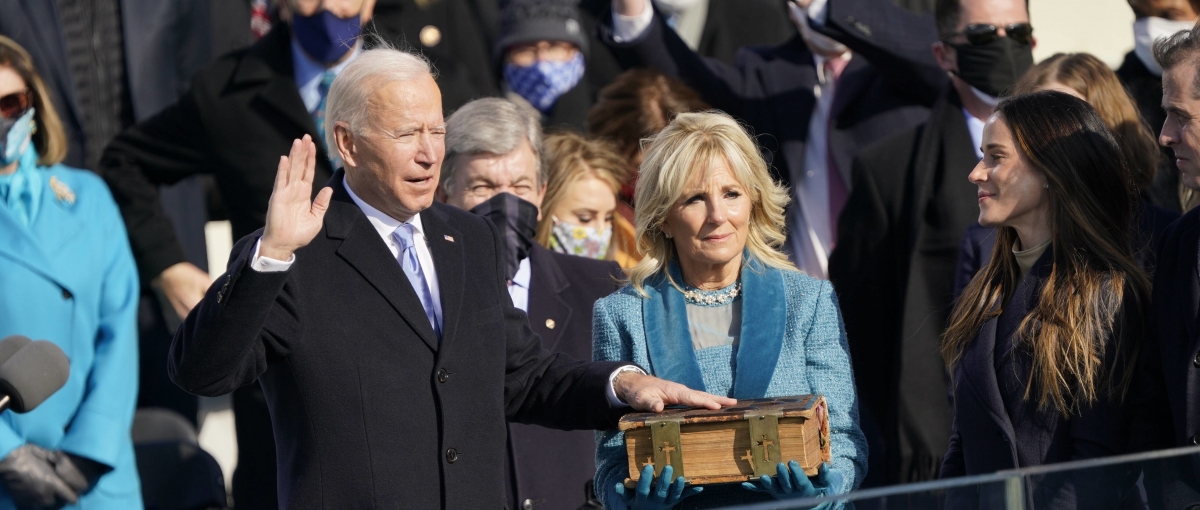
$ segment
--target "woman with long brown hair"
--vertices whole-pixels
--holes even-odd
[[[1086,101],[1093,107],[1112,133],[1128,162],[1139,197],[1135,212],[1136,220],[1133,247],[1137,258],[1144,268],[1153,268],[1158,240],[1170,223],[1179,217],[1179,213],[1156,206],[1150,195],[1160,161],[1160,150],[1152,131],[1140,114],[1133,99],[1128,93],[1115,73],[1100,59],[1088,53],[1058,53],[1040,62],[1029,70],[1013,88],[1013,94],[1018,95],[1044,90],[1055,90],[1076,96]],[[995,229],[973,224],[965,234],[961,244],[960,261],[956,281],[956,294],[960,293],[978,270],[986,264],[996,240]]]
[[[942,469],[943,478],[1118,454],[1126,451],[1130,416],[1124,405],[1138,352],[1150,287],[1132,252],[1137,194],[1131,169],[1102,117],[1085,101],[1062,92],[1043,91],[1003,100],[983,129],[983,159],[969,175],[979,189],[980,224],[997,228],[997,240],[990,260],[970,282],[959,299],[943,337],[942,352],[953,378],[954,428]],[[1065,476],[1043,478],[1029,493],[1035,508],[1112,508],[1133,495],[1131,485]]]

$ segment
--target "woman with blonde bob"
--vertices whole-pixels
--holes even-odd
[[[621,484],[629,475],[623,433],[615,430],[598,432],[596,487],[606,509],[708,508],[752,501],[842,494],[856,487],[866,470],[865,440],[858,426],[857,401],[845,335],[833,286],[799,272],[779,250],[784,240],[784,209],[787,192],[772,180],[755,143],[741,126],[723,112],[682,113],[651,141],[645,153],[636,194],[636,236],[644,258],[631,270],[629,286],[597,302],[594,313],[594,359],[633,361],[656,376],[711,393],[745,399],[820,393],[827,398],[834,460],[810,480],[795,462],[779,463],[777,476],[761,478],[754,483],[690,487],[667,466],[655,480],[652,463],[644,466],[637,489],[627,489]]]

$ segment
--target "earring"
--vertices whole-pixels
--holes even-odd
[[[1046,189],[1049,189],[1050,187],[1048,183],[1047,183],[1042,186]]]
[[[673,236],[669,233],[664,231],[664,234],[667,239],[671,239],[672,237]]]
[[[31,124],[32,126],[30,134],[32,135],[37,133],[38,127],[36,120],[31,120]]]

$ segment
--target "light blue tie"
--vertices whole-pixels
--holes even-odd
[[[400,249],[399,261],[403,270],[420,300],[430,323],[436,335],[440,339],[441,331],[431,293],[419,261],[414,241],[414,228],[412,224],[406,223],[397,228],[392,235],[399,245]]]

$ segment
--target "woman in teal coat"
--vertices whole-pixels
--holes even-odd
[[[858,424],[857,400],[844,329],[832,285],[800,273],[777,248],[783,243],[786,191],[772,180],[754,142],[734,120],[722,113],[680,113],[648,146],[636,190],[637,240],[645,257],[631,270],[630,285],[596,303],[594,311],[594,359],[632,361],[658,377],[711,393],[742,399],[820,394],[827,398],[833,460],[810,479],[794,463],[778,464],[778,475],[743,484],[686,487],[684,478],[671,479],[671,467],[666,466],[651,489],[652,464],[643,465],[641,487],[627,490],[621,483],[629,476],[623,433],[615,430],[598,433],[596,488],[606,509],[712,508],[761,500],[834,496],[856,489],[866,471],[866,443]],[[821,508],[841,506],[827,502]]]
[[[137,392],[136,307],[139,287],[135,266],[119,211],[101,178],[91,173],[57,164],[66,153],[66,137],[27,52],[11,40],[0,35],[0,337],[17,334],[50,341],[62,348],[70,362],[70,376],[64,387],[26,415],[7,411],[0,415],[0,508],[30,508],[133,509],[143,507],[130,434]]]

